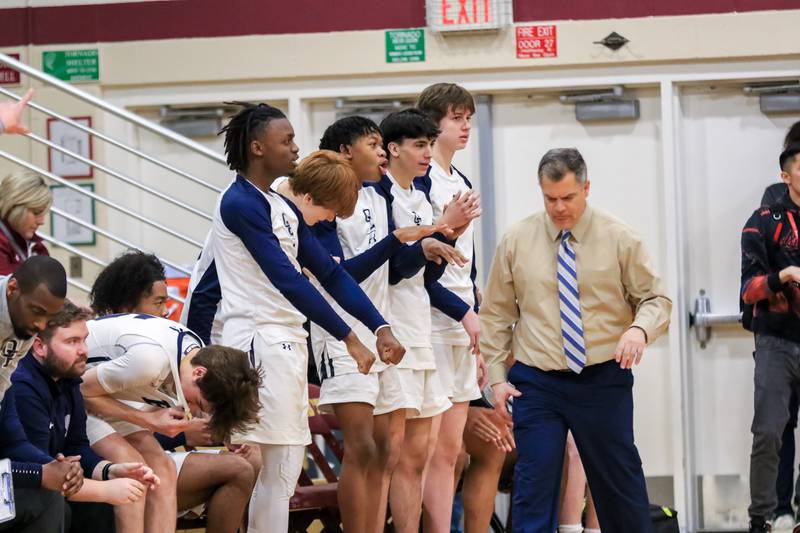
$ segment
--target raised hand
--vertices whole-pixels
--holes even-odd
[[[14,102],[6,102],[0,103],[0,121],[3,125],[3,129],[5,133],[14,134],[24,134],[29,133],[29,129],[21,123],[21,119],[22,113],[25,107],[31,99],[33,94],[33,89],[29,89],[20,101]]]
[[[470,222],[481,215],[482,211],[480,203],[480,196],[476,191],[470,190],[463,194],[460,192],[453,197],[452,201],[445,205],[444,211],[438,222],[446,224],[458,234],[463,233],[463,231]]]

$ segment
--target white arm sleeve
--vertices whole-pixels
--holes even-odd
[[[147,387],[157,388],[170,372],[170,365],[167,353],[161,345],[157,343],[143,341],[129,346],[125,353],[114,359],[100,364],[97,368],[97,374],[98,382],[109,395],[136,388]]]

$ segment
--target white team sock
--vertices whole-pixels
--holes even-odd
[[[558,527],[558,533],[580,533],[584,532],[582,524],[578,523],[578,524],[565,525],[561,524]]]

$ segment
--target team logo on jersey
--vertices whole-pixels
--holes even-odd
[[[363,211],[365,221],[368,225],[368,244],[375,244],[377,241],[376,231],[376,227],[373,221],[371,211],[369,208],[364,208]]]
[[[11,365],[11,363],[18,354],[19,346],[19,341],[16,339],[6,339],[3,344],[0,354],[4,360],[2,366],[3,368],[7,367]]]
[[[291,351],[292,350],[292,346],[291,343],[289,343],[283,342],[282,344],[281,342],[282,349],[285,350]]]
[[[415,225],[421,225],[422,219],[422,218],[416,211],[412,211],[413,217],[413,221]]]
[[[294,234],[289,220],[285,213],[282,213],[282,216],[283,224],[285,228],[290,236],[294,236]]]

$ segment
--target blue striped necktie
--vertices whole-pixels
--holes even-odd
[[[586,354],[582,321],[580,308],[577,275],[576,256],[569,242],[571,232],[565,229],[561,234],[557,257],[557,271],[561,326],[563,350],[565,354],[568,368],[574,372],[579,374],[586,364]]]

